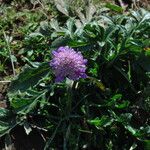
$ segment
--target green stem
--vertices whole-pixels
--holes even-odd
[[[55,129],[55,130],[50,138],[47,142],[44,148],[44,150],[48,150],[50,145],[54,138],[58,130],[58,129],[60,126],[62,122],[62,120],[60,120],[56,128]]]
[[[66,83],[67,85],[67,98],[66,111],[66,115],[69,116],[71,112],[72,106],[72,99],[73,97],[72,88],[74,81],[67,79]]]
[[[13,73],[14,77],[16,76],[15,70],[15,66],[13,60],[10,46],[10,41],[11,43],[10,39],[8,41],[8,38],[9,38],[11,38],[6,36],[5,32],[3,32],[5,40],[9,54],[10,59]]]
[[[68,114],[70,114],[72,105],[72,89],[70,88],[68,88],[68,96],[67,100],[68,99],[67,106],[68,110],[67,108]]]

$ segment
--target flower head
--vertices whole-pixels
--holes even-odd
[[[56,50],[52,52],[52,59],[50,63],[50,65],[52,68],[56,77],[56,82],[60,82],[62,81],[67,77],[72,80],[78,80],[80,78],[86,78],[86,74],[85,73],[87,60],[83,58],[81,52],[77,52],[73,49],[68,47],[69,46],[64,46],[66,47],[61,47]]]

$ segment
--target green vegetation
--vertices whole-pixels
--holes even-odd
[[[8,91],[4,93],[7,104],[7,108],[0,107],[0,148],[9,147],[13,142],[17,150],[26,149],[39,149],[43,150],[54,149],[74,150],[83,149],[124,150],[149,150],[150,146],[150,46],[150,12],[142,8],[126,11],[121,7],[112,3],[98,5],[96,0],[94,4],[90,3],[84,3],[79,0],[74,4],[70,5],[71,1],[68,2],[55,0],[56,2],[37,1],[21,2],[14,1],[9,4],[3,4],[0,8],[0,31],[0,79],[5,80],[7,79],[11,81]],[[85,79],[81,79],[74,81],[67,79],[60,83],[55,83],[55,76],[53,70],[50,65],[52,51],[57,49],[62,46],[68,46],[82,53],[84,58],[88,60],[86,74],[89,76]],[[22,134],[22,138],[32,136],[31,143],[19,146],[18,145],[22,139],[17,139],[20,129]],[[35,144],[40,146],[34,148],[34,137],[41,139]]]

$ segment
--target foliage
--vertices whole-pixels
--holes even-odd
[[[51,3],[41,2],[41,3],[32,1],[30,2],[25,2],[24,0],[20,1],[14,1],[10,3],[12,4],[10,5],[2,4],[0,7],[0,15],[1,13],[0,20],[0,52],[0,72],[2,75],[2,77],[6,76],[10,76],[12,70],[9,65],[10,62],[10,54],[15,65],[15,70],[17,73],[20,72],[20,68],[26,64],[27,63],[29,63],[33,61],[42,61],[49,47],[49,41],[47,38],[43,37],[40,36],[35,38],[34,37],[30,38],[26,36],[36,30],[39,25],[46,20],[48,20],[57,15],[56,11],[54,7]],[[4,37],[11,39],[8,44],[10,45],[6,46],[6,41],[8,40]],[[12,54],[8,53],[10,48],[11,53]],[[6,36],[3,35],[5,34]]]
[[[149,114],[150,106],[150,93],[149,95],[150,77],[149,73],[150,71],[150,55],[149,50],[150,44],[149,40],[150,36],[150,13],[141,8],[139,11],[133,11],[129,14],[118,14],[114,15],[108,14],[88,16],[88,8],[85,14],[80,12],[77,17],[68,15],[66,17],[66,22],[60,22],[54,19],[49,22],[42,22],[36,31],[28,36],[26,40],[32,40],[35,45],[34,40],[44,39],[48,51],[43,57],[44,62],[33,63],[31,58],[30,63],[16,79],[12,81],[8,93],[8,97],[10,105],[10,109],[0,109],[0,137],[9,132],[18,125],[24,126],[26,133],[29,135],[33,128],[41,128],[43,135],[47,130],[48,138],[45,144],[45,149],[106,149],[110,150],[113,149],[118,150],[122,149],[126,150],[133,149],[149,149],[150,141],[150,118]],[[84,56],[88,61],[87,70],[88,78],[76,81],[72,81],[68,79],[61,83],[55,83],[55,78],[48,63],[51,58],[51,51],[61,46],[67,46],[73,47],[76,51],[81,51]],[[48,47],[46,44],[49,38],[50,43]],[[122,12],[121,9],[115,8]],[[113,7],[111,4],[109,7]]]

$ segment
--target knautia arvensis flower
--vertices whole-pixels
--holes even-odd
[[[66,77],[72,80],[78,80],[80,78],[86,78],[87,76],[85,72],[86,70],[86,66],[87,60],[83,58],[81,52],[77,52],[73,49],[68,47],[69,46],[64,46],[66,47],[61,47],[56,50],[55,49],[52,53],[52,59],[50,63],[50,65],[52,68],[56,77],[55,81],[58,82],[59,82],[63,81]]]

